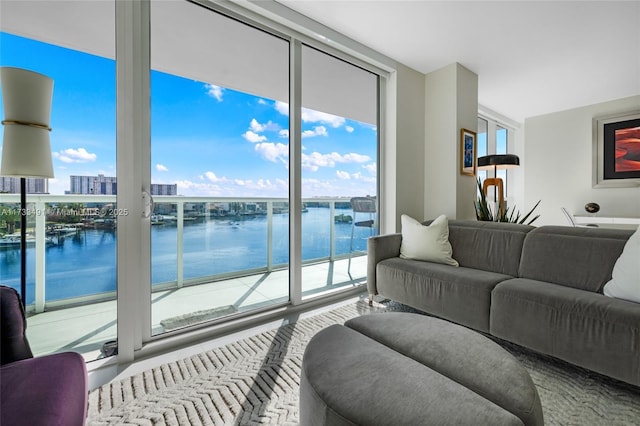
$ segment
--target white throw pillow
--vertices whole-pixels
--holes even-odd
[[[448,220],[446,216],[442,215],[435,219],[429,226],[425,226],[411,217],[406,215],[401,215],[402,233],[402,241],[400,249],[400,257],[410,259],[434,262],[455,266],[459,265],[457,261],[452,258],[452,248],[448,238],[449,238]]]
[[[604,294],[607,296],[640,303],[640,226],[626,243],[622,253],[615,263],[612,273],[612,279],[604,287]]]

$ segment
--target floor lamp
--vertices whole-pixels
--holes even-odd
[[[517,167],[520,163],[518,156],[513,154],[495,154],[477,158],[477,170],[489,170],[493,169],[494,173],[494,178],[486,178],[483,183],[483,191],[486,197],[490,186],[494,186],[494,205],[496,213],[500,216],[504,213],[505,208],[504,203],[504,187],[502,179],[497,176],[497,170]]]
[[[20,191],[21,239],[20,243],[21,259],[21,295],[22,303],[26,308],[26,250],[27,242],[26,229],[27,225],[26,196],[26,178],[54,178],[49,135],[51,129],[49,125],[53,87],[53,79],[38,73],[13,67],[1,67],[0,72],[0,80],[5,118],[2,122],[4,129],[0,175],[5,176],[20,177]]]

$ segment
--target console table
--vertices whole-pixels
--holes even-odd
[[[637,227],[640,223],[640,217],[609,217],[593,215],[574,215],[574,220],[576,224],[584,225],[587,224],[597,224],[606,227],[606,225],[614,225],[611,227]]]

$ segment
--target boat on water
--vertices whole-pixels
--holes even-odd
[[[165,222],[162,216],[160,215],[153,215],[150,217],[151,225],[163,225]]]
[[[64,236],[77,233],[82,227],[78,225],[64,225],[62,226],[58,225],[56,226],[52,226],[47,228],[46,235],[51,236]]]
[[[21,238],[20,234],[11,234],[0,237],[0,248],[20,248],[21,242]],[[28,235],[26,239],[26,243],[27,247],[31,247],[35,246],[36,242],[35,236]],[[53,238],[49,237],[45,237],[45,243],[48,247],[56,244]]]
[[[117,223],[115,219],[109,219],[111,218],[107,219],[97,219],[93,220],[92,224],[94,228],[99,229],[103,229],[112,230],[116,229],[116,227]]]

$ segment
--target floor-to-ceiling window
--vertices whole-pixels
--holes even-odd
[[[0,34],[0,65],[26,69],[46,75],[54,80],[50,136],[55,179],[29,179],[28,191],[27,254],[27,336],[35,355],[64,351],[78,351],[89,361],[104,356],[103,345],[116,339],[116,308],[114,302],[117,288],[116,255],[117,230],[115,225],[119,212],[117,202],[116,150],[114,1],[80,3],[66,2],[33,2],[3,1]],[[19,246],[11,243],[12,235],[19,231],[8,217],[0,217],[0,282],[19,289],[20,272]],[[3,207],[16,206],[12,202],[20,188],[14,185],[16,178],[1,178],[3,185],[0,198]]]
[[[496,124],[495,129],[495,154],[508,154],[508,133],[506,128]],[[501,169],[497,171],[497,177],[502,179],[504,183],[504,189],[505,195],[508,194],[508,190],[507,169]]]
[[[377,233],[377,163],[378,141],[377,110],[378,76],[370,72],[307,45],[302,45],[302,152],[301,156],[303,212],[302,219],[302,262],[320,262],[323,267],[303,269],[302,278],[303,297],[361,283],[366,274],[366,263],[361,256],[366,249],[366,238]]]
[[[513,130],[492,118],[484,116],[478,116],[478,143],[477,147],[478,157],[494,154],[511,154],[512,146],[510,142],[513,136]],[[498,169],[496,177],[493,170],[478,170],[478,177],[481,182],[486,178],[497,177],[502,179],[504,183],[505,198],[509,196],[508,170],[504,169]],[[490,192],[489,197],[492,198],[495,187],[488,188]]]
[[[366,238],[378,231],[378,70],[279,24],[224,11],[218,3],[177,1],[165,2],[2,2],[2,65],[27,66],[26,57],[43,65],[34,69],[55,79],[51,135],[56,179],[47,181],[49,194],[30,195],[30,203],[50,209],[46,219],[29,218],[29,226],[36,231],[52,224],[50,236],[41,231],[42,241],[55,241],[40,252],[30,252],[30,283],[34,295],[28,329],[37,353],[77,349],[91,359],[102,357],[101,348],[113,355],[118,338],[120,354],[128,359],[148,341],[195,324],[225,320],[312,297],[364,284]],[[373,202],[365,213],[354,212],[351,200],[354,196]],[[139,60],[145,48],[132,54],[132,46],[149,44],[150,67]],[[4,283],[16,258],[2,250],[7,266],[1,270]],[[148,256],[130,251],[141,239],[148,242]],[[130,106],[149,103],[150,117]],[[148,6],[150,13],[133,16],[140,3]],[[297,78],[290,75],[291,62],[301,63]],[[0,202],[14,204],[18,195],[2,195]],[[138,89],[148,73],[149,94]],[[290,274],[292,252],[302,260],[293,262],[297,275]],[[292,199],[291,178],[302,191]],[[116,337],[116,311],[123,326]],[[131,223],[146,232],[131,233]],[[16,49],[15,39],[30,47]],[[300,124],[292,125],[292,116],[300,117]],[[150,37],[140,30],[149,25]],[[293,41],[303,48],[293,52]],[[116,250],[125,241],[127,250]],[[289,158],[296,149],[300,157]],[[301,233],[292,223],[301,223]]]
[[[480,117],[478,119],[477,146],[477,156],[482,157],[488,155],[489,150],[488,135],[488,120]],[[485,178],[487,178],[487,170],[477,170],[477,176],[480,181],[484,181]]]
[[[151,182],[174,187],[174,197],[157,197],[151,231],[152,262],[152,327],[155,334],[197,323],[288,301],[288,167],[288,111],[283,111],[280,105],[288,103],[289,79],[288,71],[289,43],[283,38],[190,2],[151,2]]]

